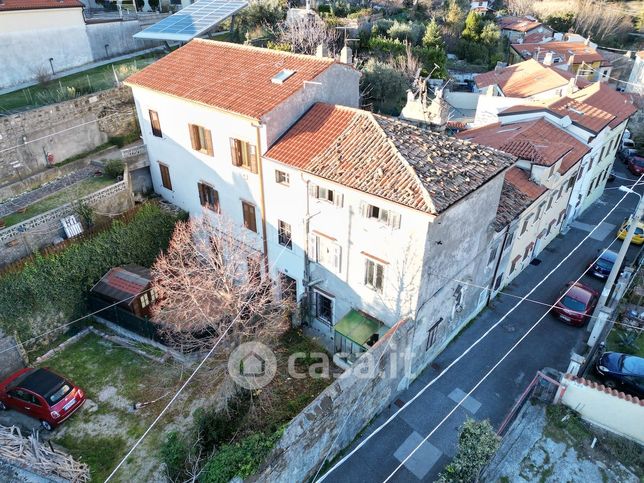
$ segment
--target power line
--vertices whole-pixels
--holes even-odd
[[[393,476],[413,455],[449,418],[461,405],[492,373],[537,326],[548,314],[547,310],[526,332],[496,363],[477,383],[467,394],[463,396],[455,406],[428,434],[411,452],[394,470],[382,483],[387,483]],[[608,217],[612,212],[625,198],[630,193],[625,193],[618,203],[615,206],[595,227],[570,253],[555,269],[573,253],[577,250]],[[590,270],[590,266],[576,279],[575,283],[578,283],[585,274]],[[552,308],[566,296],[564,292],[555,302],[551,307]],[[598,260],[609,248],[605,248],[596,260]],[[531,292],[543,282],[542,280]],[[551,271],[544,280],[548,278],[552,272]]]
[[[419,397],[432,385],[441,378],[453,367],[459,362],[475,347],[483,340],[528,298],[539,287],[573,255],[581,246],[617,208],[629,193],[625,193],[622,197],[615,205],[593,229],[564,258],[516,304],[507,312],[480,337],[475,341],[461,354],[442,371],[428,383],[383,423],[367,436],[353,449],[324,474],[318,481],[322,481],[333,472],[366,444],[372,437],[376,435]],[[419,444],[385,481],[386,481],[411,457],[420,446]],[[523,340],[536,326],[536,323],[519,341]],[[450,413],[450,415],[458,408],[465,398],[464,397]],[[465,396],[468,397],[481,383],[480,381],[477,386]],[[644,178],[644,174],[637,180],[636,184]],[[499,361],[492,370],[498,366],[503,361]],[[428,436],[421,443],[421,445],[430,437]],[[537,324],[546,316],[547,312],[537,323]],[[430,435],[431,436],[439,426],[437,426]],[[518,344],[518,343],[513,346],[512,351]],[[442,425],[446,419],[439,423]],[[489,376],[490,372],[484,377]],[[503,358],[507,357],[508,353]]]

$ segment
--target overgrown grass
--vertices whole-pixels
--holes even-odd
[[[68,433],[55,442],[66,448],[71,455],[76,459],[87,464],[90,468],[91,482],[103,482],[110,473],[115,462],[119,460],[124,454],[128,447],[127,441],[123,438],[118,436],[91,436],[85,435],[81,436]]]
[[[24,212],[15,212],[3,218],[6,226],[7,227],[20,223],[40,214],[77,200],[94,192],[106,187],[115,182],[113,178],[103,175],[88,178],[55,193],[28,206]]]
[[[641,357],[644,357],[644,332],[639,331],[639,333],[631,345],[627,345],[623,341],[627,336],[627,332],[624,328],[618,327],[614,327],[609,334],[606,342],[607,350],[611,351],[627,353]]]
[[[145,55],[101,66],[54,80],[44,85],[40,84],[27,88],[5,94],[0,96],[0,115],[9,111],[17,111],[47,105],[83,95],[108,89],[116,86],[115,74],[120,82],[130,75],[160,58],[161,54]]]

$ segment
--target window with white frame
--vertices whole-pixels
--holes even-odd
[[[283,184],[281,185],[289,186],[290,184],[290,177],[289,173],[283,172],[285,171],[275,170],[275,179],[278,184]]]
[[[367,257],[365,259],[365,271],[364,282],[366,286],[377,292],[382,292],[384,287],[385,265],[381,262],[371,258]]]
[[[361,202],[360,208],[363,217],[381,222],[393,228],[400,228],[400,215],[392,210],[382,208],[372,204]]]
[[[292,244],[291,225],[281,220],[278,220],[278,240],[279,244],[286,247],[290,249],[292,248]]]
[[[314,314],[316,318],[333,326],[334,312],[334,300],[330,297],[317,291],[314,291]]]
[[[309,192],[310,196],[318,200],[325,201],[340,207],[344,206],[343,205],[343,195],[335,190],[313,184],[309,184]]]
[[[428,331],[425,351],[429,350],[437,341],[438,333],[439,328],[444,318],[440,318]]]
[[[308,255],[309,259],[337,273],[341,273],[341,247],[334,238],[315,232],[309,235],[309,251]]]

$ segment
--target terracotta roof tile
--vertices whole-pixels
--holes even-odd
[[[584,144],[544,118],[509,124],[503,124],[497,123],[461,132],[456,135],[459,138],[496,148],[539,165],[550,166],[563,157],[560,169],[560,173],[565,173],[591,150]]]
[[[504,181],[494,224],[494,228],[497,233],[508,225],[533,203],[532,199],[508,181]],[[512,170],[518,168],[509,168]]]
[[[43,9],[85,7],[79,0],[3,0],[0,4],[0,11],[22,10],[39,9]]]
[[[497,19],[497,23],[500,29],[507,30],[511,30],[521,32],[526,32],[536,28],[542,25],[542,23],[534,19],[526,17],[508,16]]]
[[[548,190],[545,187],[541,186],[530,180],[530,176],[528,172],[518,167],[512,167],[505,173],[505,180],[521,191],[525,195],[532,201],[536,200]]]
[[[534,58],[538,61],[542,62],[546,53],[552,53],[562,58],[562,63],[567,63],[571,55],[574,55],[573,64],[579,64],[582,62],[601,62],[605,60],[599,52],[589,45],[586,45],[582,42],[560,41],[552,41],[544,43],[530,43],[512,44],[510,47],[525,59]]]
[[[143,87],[257,119],[269,112],[304,86],[304,82],[312,80],[334,64],[333,59],[287,53],[274,50],[200,39],[195,39],[127,79],[126,84]],[[275,84],[270,79],[286,68],[296,72],[281,84]]]
[[[515,158],[495,150],[433,133],[429,129],[388,117],[361,110],[325,104],[316,104],[268,150],[267,157],[341,184],[424,212],[441,213],[513,163]]]
[[[575,100],[603,111],[608,112],[614,116],[610,124],[611,127],[615,127],[620,124],[634,114],[637,110],[630,99],[602,82],[597,82],[569,96]]]

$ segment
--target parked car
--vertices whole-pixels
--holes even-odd
[[[627,162],[627,166],[630,172],[638,176],[644,173],[644,157],[638,156],[630,156]]]
[[[589,273],[595,277],[603,279],[607,278],[613,268],[618,255],[617,253],[610,250],[606,250],[600,257],[596,259],[591,262]]]
[[[641,220],[637,226],[634,233],[631,243],[637,245],[641,245],[644,241],[644,224]],[[630,224],[630,220],[628,219],[623,222],[623,223],[619,229],[617,236],[620,240],[624,240],[628,231]]]
[[[635,144],[633,140],[625,137],[625,138],[622,139],[621,147],[624,148],[636,149],[635,148]]]
[[[640,397],[644,397],[644,358],[626,354],[614,352],[604,352],[598,359],[596,365],[596,371],[604,380],[605,385],[612,388],[623,388],[624,390]]]
[[[72,415],[84,403],[86,398],[83,390],[65,378],[45,368],[25,368],[16,372],[0,383],[0,410],[14,409],[39,420],[44,429],[51,431]]]
[[[599,294],[592,288],[580,282],[569,282],[564,288],[561,293],[558,301],[552,309],[559,319],[571,325],[578,326],[583,326],[590,317],[596,305]]]
[[[622,148],[618,151],[617,156],[625,163],[627,163],[630,157],[636,155],[637,155],[637,151],[633,148]]]

